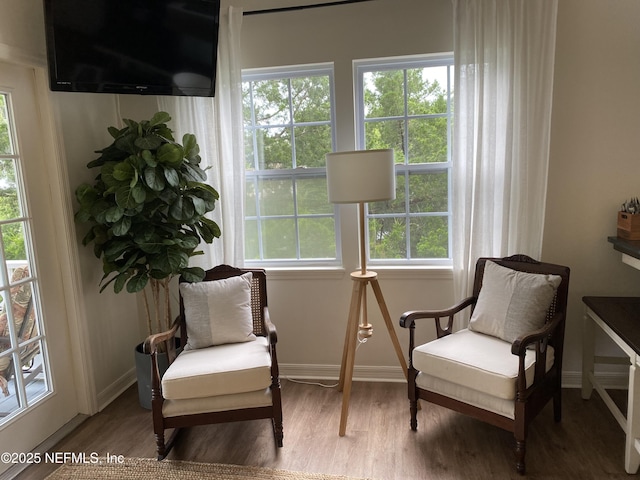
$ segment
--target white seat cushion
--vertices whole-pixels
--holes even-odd
[[[192,399],[259,391],[269,387],[271,383],[271,359],[268,348],[268,341],[266,337],[258,337],[255,341],[242,343],[228,344],[194,350],[186,350],[179,354],[173,363],[169,366],[162,379],[163,398],[171,400]]]
[[[465,329],[413,349],[412,358],[414,367],[429,376],[504,400],[515,400],[516,382],[518,371],[518,356],[511,354],[511,344],[495,337]],[[530,350],[526,352],[525,362],[527,387],[534,381],[535,351]],[[553,364],[554,358],[553,347],[548,347],[546,367],[547,372]]]
[[[262,390],[230,395],[223,395],[211,397],[177,400],[165,400],[162,409],[164,417],[170,417],[186,415],[253,408],[268,406],[272,406],[272,396],[270,387]]]
[[[420,372],[416,379],[416,383],[421,389],[440,394],[446,397],[455,399],[462,402],[506,417],[511,419],[515,419],[515,401],[503,399],[444,380]]]

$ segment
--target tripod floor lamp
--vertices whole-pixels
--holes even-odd
[[[376,272],[367,269],[366,263],[364,203],[395,199],[395,181],[394,156],[392,148],[382,150],[368,150],[328,153],[326,157],[328,197],[330,202],[339,204],[358,203],[360,262],[360,270],[351,273],[353,284],[338,388],[343,394],[342,408],[339,435],[345,436],[355,357],[355,352],[359,334],[363,339],[372,335],[372,326],[368,322],[366,292],[369,284],[372,288],[400,363],[406,376],[407,372],[407,365],[379,284]]]

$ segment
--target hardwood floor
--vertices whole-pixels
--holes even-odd
[[[492,479],[523,478],[515,473],[512,434],[434,405],[423,403],[418,416],[418,432],[410,431],[406,385],[398,383],[354,383],[346,436],[338,437],[341,395],[336,389],[295,383],[283,379],[284,447],[276,450],[270,423],[266,420],[198,427],[183,431],[168,458],[204,462],[254,465],[291,470],[337,474],[380,480],[457,479]],[[624,434],[595,391],[590,401],[582,401],[579,389],[563,390],[563,420],[554,424],[551,404],[534,421],[529,433],[527,448],[527,479],[628,479],[624,469]],[[55,447],[56,451],[123,455],[127,457],[155,457],[155,445],[149,412],[138,405],[136,387],[133,386],[103,411],[88,419]],[[42,480],[56,465],[36,465],[27,469],[16,478],[23,480]]]

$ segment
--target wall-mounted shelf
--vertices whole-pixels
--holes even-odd
[[[608,241],[613,244],[614,249],[622,253],[622,262],[635,268],[640,270],[640,240],[626,240],[616,236],[608,236]]]

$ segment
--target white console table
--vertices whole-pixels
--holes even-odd
[[[640,465],[640,297],[602,297],[586,296],[582,298],[586,306],[586,312],[584,317],[582,395],[583,399],[589,399],[594,388],[595,388],[626,434],[625,453],[625,469],[627,473],[636,474]],[[625,417],[593,373],[595,363],[623,363],[629,365],[629,383],[627,412]],[[595,326],[603,330],[624,352],[627,357],[600,357],[595,355]]]

